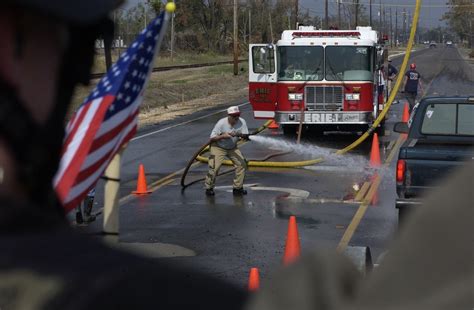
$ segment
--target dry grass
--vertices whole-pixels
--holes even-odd
[[[232,61],[232,55],[218,55],[210,53],[205,54],[191,53],[187,53],[181,52],[174,55],[172,60],[170,56],[160,56],[155,59],[154,67],[158,67],[171,66],[175,65],[194,64],[213,62],[228,61]],[[92,72],[97,73],[101,73],[106,71],[104,52],[100,52],[96,55]],[[125,49],[115,49],[112,53],[112,62],[114,63]]]
[[[234,100],[247,97],[248,93],[248,75],[247,66],[245,63],[244,71],[235,77],[232,72],[233,68],[232,65],[223,65],[212,67],[197,68],[160,72],[153,73],[145,92],[145,98],[141,108],[139,120],[139,126],[152,124],[167,120],[173,119],[179,116],[188,114],[211,107],[224,104]],[[95,80],[89,87],[84,87],[78,88],[73,99],[73,109],[75,110],[92,89],[99,80]]]

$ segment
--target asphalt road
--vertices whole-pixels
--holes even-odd
[[[393,146],[399,135],[391,131],[393,123],[401,119],[403,104],[394,104],[388,116],[386,137],[381,138],[380,150],[383,162],[393,150],[395,157],[380,174],[382,181],[377,193],[377,204],[367,206],[353,200],[358,195],[353,186],[361,186],[372,177],[367,168],[371,141],[367,141],[352,153],[339,157],[328,155],[354,141],[358,135],[350,134],[339,135],[328,133],[321,137],[304,136],[302,152],[294,152],[271,160],[302,160],[324,155],[328,160],[315,166],[299,169],[252,168],[248,171],[245,183],[250,193],[242,198],[234,197],[231,192],[232,173],[218,178],[215,198],[205,197],[202,181],[182,191],[179,184],[180,174],[170,178],[169,182],[155,187],[151,195],[127,199],[120,207],[120,243],[146,249],[155,249],[169,260],[184,264],[245,287],[250,267],[258,267],[263,281],[270,279],[274,271],[281,266],[289,215],[296,215],[303,254],[310,251],[335,250],[344,237],[349,245],[369,246],[376,262],[396,235],[397,215],[394,206],[395,197],[394,168],[397,153]],[[135,189],[138,164],[144,164],[149,185],[183,168],[198,148],[207,141],[210,131],[217,120],[225,116],[224,107],[204,111],[142,130],[123,153],[121,197],[126,197]],[[411,62],[416,62],[424,83],[426,95],[465,95],[474,92],[474,69],[464,62],[455,47],[419,50],[412,57]],[[260,158],[282,150],[277,146],[251,142],[241,148],[247,159]],[[260,126],[264,121],[254,121],[250,107],[242,97],[242,117],[246,119],[251,130]],[[188,182],[203,177],[207,171],[206,164],[200,164],[189,173]],[[277,130],[266,130],[259,135],[284,141],[283,134]],[[101,232],[100,220],[86,228],[80,227],[87,233]],[[102,206],[102,184],[99,184],[95,208]],[[402,58],[396,58],[393,63],[399,65]],[[359,223],[355,214],[362,215]]]

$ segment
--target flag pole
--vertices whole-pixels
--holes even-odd
[[[104,190],[103,229],[103,233],[107,235],[119,235],[119,207],[118,203],[119,199],[120,179],[121,161],[122,154],[125,147],[115,155],[105,171],[104,176],[105,181]]]
[[[122,148],[113,158],[106,169],[104,175],[105,182],[104,189],[103,229],[102,230],[105,235],[119,236],[119,199],[120,179],[121,161],[122,153],[128,145],[124,145]],[[165,23],[164,28],[168,24],[170,17],[175,12],[175,5],[172,1],[167,3],[165,8],[166,14],[164,21]],[[158,53],[161,44],[162,36],[157,44],[157,48],[155,51],[155,57]],[[150,71],[147,73],[150,74],[153,66],[150,66]]]

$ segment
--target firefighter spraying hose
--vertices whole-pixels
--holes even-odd
[[[204,178],[197,180],[194,181],[188,184],[185,184],[185,180],[190,168],[193,164],[204,152],[208,151],[212,142],[210,138],[205,144],[203,144],[193,156],[188,163],[183,172],[180,183],[183,189],[195,183],[204,179]],[[250,136],[255,135],[266,129],[271,122],[272,121],[267,121],[266,123],[254,131],[248,134],[242,134],[243,141],[240,143],[244,143],[247,141],[251,141]],[[233,169],[232,169],[220,174],[221,175],[233,171]],[[229,164],[226,161],[225,164]]]

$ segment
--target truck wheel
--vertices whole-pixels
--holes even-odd
[[[293,125],[282,125],[283,132],[285,136],[293,137],[294,136],[297,134],[297,126]]]

